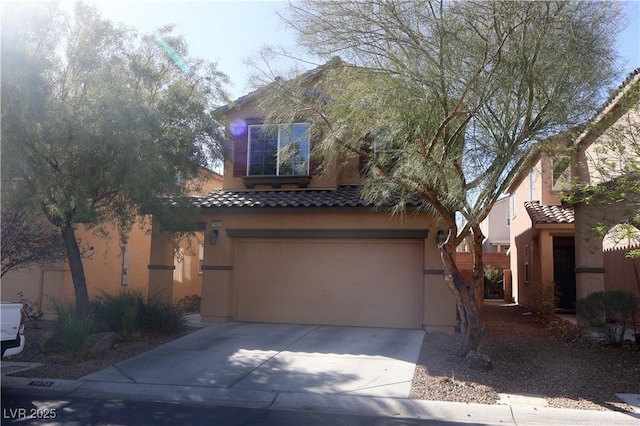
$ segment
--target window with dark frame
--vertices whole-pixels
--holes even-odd
[[[309,123],[297,123],[286,125],[250,125],[248,131],[248,159],[247,176],[303,176],[309,174],[310,130]]]

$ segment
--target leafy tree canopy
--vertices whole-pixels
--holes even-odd
[[[93,7],[77,2],[72,16],[66,16],[55,3],[5,4],[2,19],[2,173],[4,197],[34,216],[44,215],[62,234],[73,277],[79,310],[86,309],[86,287],[74,231],[76,224],[95,226],[107,222],[115,224],[124,236],[140,212],[153,211],[159,196],[175,196],[183,194],[186,182],[197,174],[199,168],[222,156],[220,123],[211,113],[226,95],[222,88],[228,78],[216,70],[216,65],[189,56],[183,37],[172,35],[172,27],[161,28],[154,34],[139,34],[134,30],[104,20]]]
[[[293,3],[285,19],[299,33],[299,41],[310,53],[326,59],[337,55],[345,61],[330,61],[320,75],[307,74],[305,79],[277,80],[263,90],[262,105],[270,120],[283,122],[303,115],[312,121],[317,155],[328,158],[368,157],[364,197],[381,204],[416,196],[424,200],[424,208],[434,212],[450,233],[441,250],[449,285],[455,297],[464,338],[462,354],[477,348],[480,333],[475,302],[455,263],[454,250],[471,233],[474,243],[474,281],[480,289],[483,276],[481,223],[510,182],[526,169],[533,147],[588,119],[606,96],[605,88],[617,79],[614,39],[618,26],[616,4],[608,2],[544,1],[406,1],[328,2],[321,0],[307,0]],[[401,212],[405,208],[401,201],[395,210]]]

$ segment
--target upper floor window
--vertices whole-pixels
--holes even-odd
[[[570,158],[567,156],[563,156],[552,160],[552,191],[561,191],[565,190],[570,189],[571,185],[571,175]]]
[[[250,125],[248,129],[248,161],[247,176],[300,176],[309,174],[310,126],[307,122],[281,125]]]

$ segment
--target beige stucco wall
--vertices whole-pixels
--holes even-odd
[[[2,278],[2,282],[0,288],[2,302],[16,302],[20,300],[19,292],[21,292],[23,298],[36,303],[40,300],[41,292],[42,269],[38,268],[31,268],[29,269],[23,269],[9,272]]]
[[[482,222],[481,227],[482,231],[486,238],[486,240],[483,246],[483,251],[488,252],[497,251],[496,243],[508,243],[510,238],[510,227],[507,223],[507,213],[511,217],[510,206],[510,200],[508,196],[495,203],[486,219]]]
[[[640,105],[636,104],[622,115],[613,125],[604,131],[594,142],[590,144],[580,153],[579,172],[581,181],[596,185],[616,178],[624,174],[628,167],[637,168],[639,150],[638,145],[640,138]]]
[[[148,223],[142,228],[135,226],[130,233],[126,244],[129,260],[127,265],[123,264],[123,247],[115,229],[110,226],[105,227],[110,234],[107,239],[82,226],[77,229],[76,234],[79,244],[84,247],[88,257],[83,258],[83,264],[89,297],[93,298],[103,292],[115,294],[122,288],[136,288],[144,290],[148,281],[148,266],[150,243],[150,236],[147,232]],[[63,302],[74,300],[73,284],[68,264],[64,263],[48,265],[7,273],[2,280],[2,297],[12,297],[20,290],[28,300],[38,304],[40,310],[49,316],[53,314],[52,299]],[[125,270],[128,278],[122,277]],[[127,285],[123,287],[123,279]]]
[[[202,273],[199,268],[200,254],[202,249],[201,244],[205,243],[203,232],[197,232],[195,235],[191,236],[180,242],[179,250],[182,255],[174,257],[173,284],[173,288],[172,301],[176,302],[187,296],[200,295],[201,289]]]
[[[275,230],[298,229],[371,230],[383,229],[388,230],[431,229],[429,237],[423,240],[424,266],[424,324],[425,328],[451,331],[455,323],[455,310],[453,298],[443,279],[441,260],[433,237],[435,229],[430,216],[409,214],[402,218],[392,217],[385,212],[373,213],[367,209],[306,209],[303,213],[299,210],[275,209],[234,209],[203,211],[207,226],[205,236],[212,232],[212,221],[221,223],[218,240],[216,246],[205,244],[202,293],[202,313],[204,321],[222,321],[233,320],[236,309],[234,291],[234,268],[235,239],[226,234],[230,230],[253,229]],[[274,265],[281,268],[288,265]]]
[[[531,220],[524,206],[525,201],[541,200],[542,194],[542,162],[538,161],[532,169],[531,173],[524,178],[510,193],[510,209],[511,213],[510,234],[510,256],[512,280],[512,296],[517,303],[522,303],[521,298],[527,295],[520,295],[520,290],[524,288],[525,284],[524,270],[525,266],[525,245],[529,258],[530,278],[529,283],[533,278],[533,268],[537,263],[532,255],[532,247],[534,246],[533,235],[531,228]]]
[[[114,294],[125,288],[138,289],[146,294],[150,273],[148,266],[150,262],[151,234],[151,220],[149,216],[140,223],[135,223],[123,246],[116,229],[109,225],[103,226],[110,236],[106,238],[80,225],[75,233],[80,246],[94,248],[85,252],[90,255],[83,259],[83,264],[90,299],[104,292]],[[28,269],[9,272],[2,278],[1,293],[3,301],[18,300],[17,292],[22,292],[24,298],[33,303],[50,318],[54,313],[51,300],[74,301],[74,293],[72,279],[67,262],[58,264],[35,266]],[[179,244],[185,255],[182,261],[177,260],[171,248],[171,264],[179,268],[173,283],[173,303],[186,295],[200,294],[201,284],[201,274],[198,267],[198,238],[202,241],[201,233],[190,242],[184,241]],[[222,176],[203,170],[200,175],[202,181],[197,187],[197,193],[205,194],[222,186]],[[196,187],[190,184],[190,190],[196,191]],[[123,256],[125,246],[127,254]],[[126,279],[122,274],[126,270]]]

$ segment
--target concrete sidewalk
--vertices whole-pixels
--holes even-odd
[[[402,398],[388,398],[345,395],[332,395],[298,392],[258,391],[191,386],[159,385],[128,383],[96,382],[12,377],[2,376],[2,387],[51,395],[136,400],[146,400],[229,406],[286,410],[321,411],[327,413],[341,413],[400,418],[422,419],[452,423],[495,425],[640,425],[640,415],[610,411],[595,411],[568,409],[560,409],[526,404],[493,405],[414,400]]]

